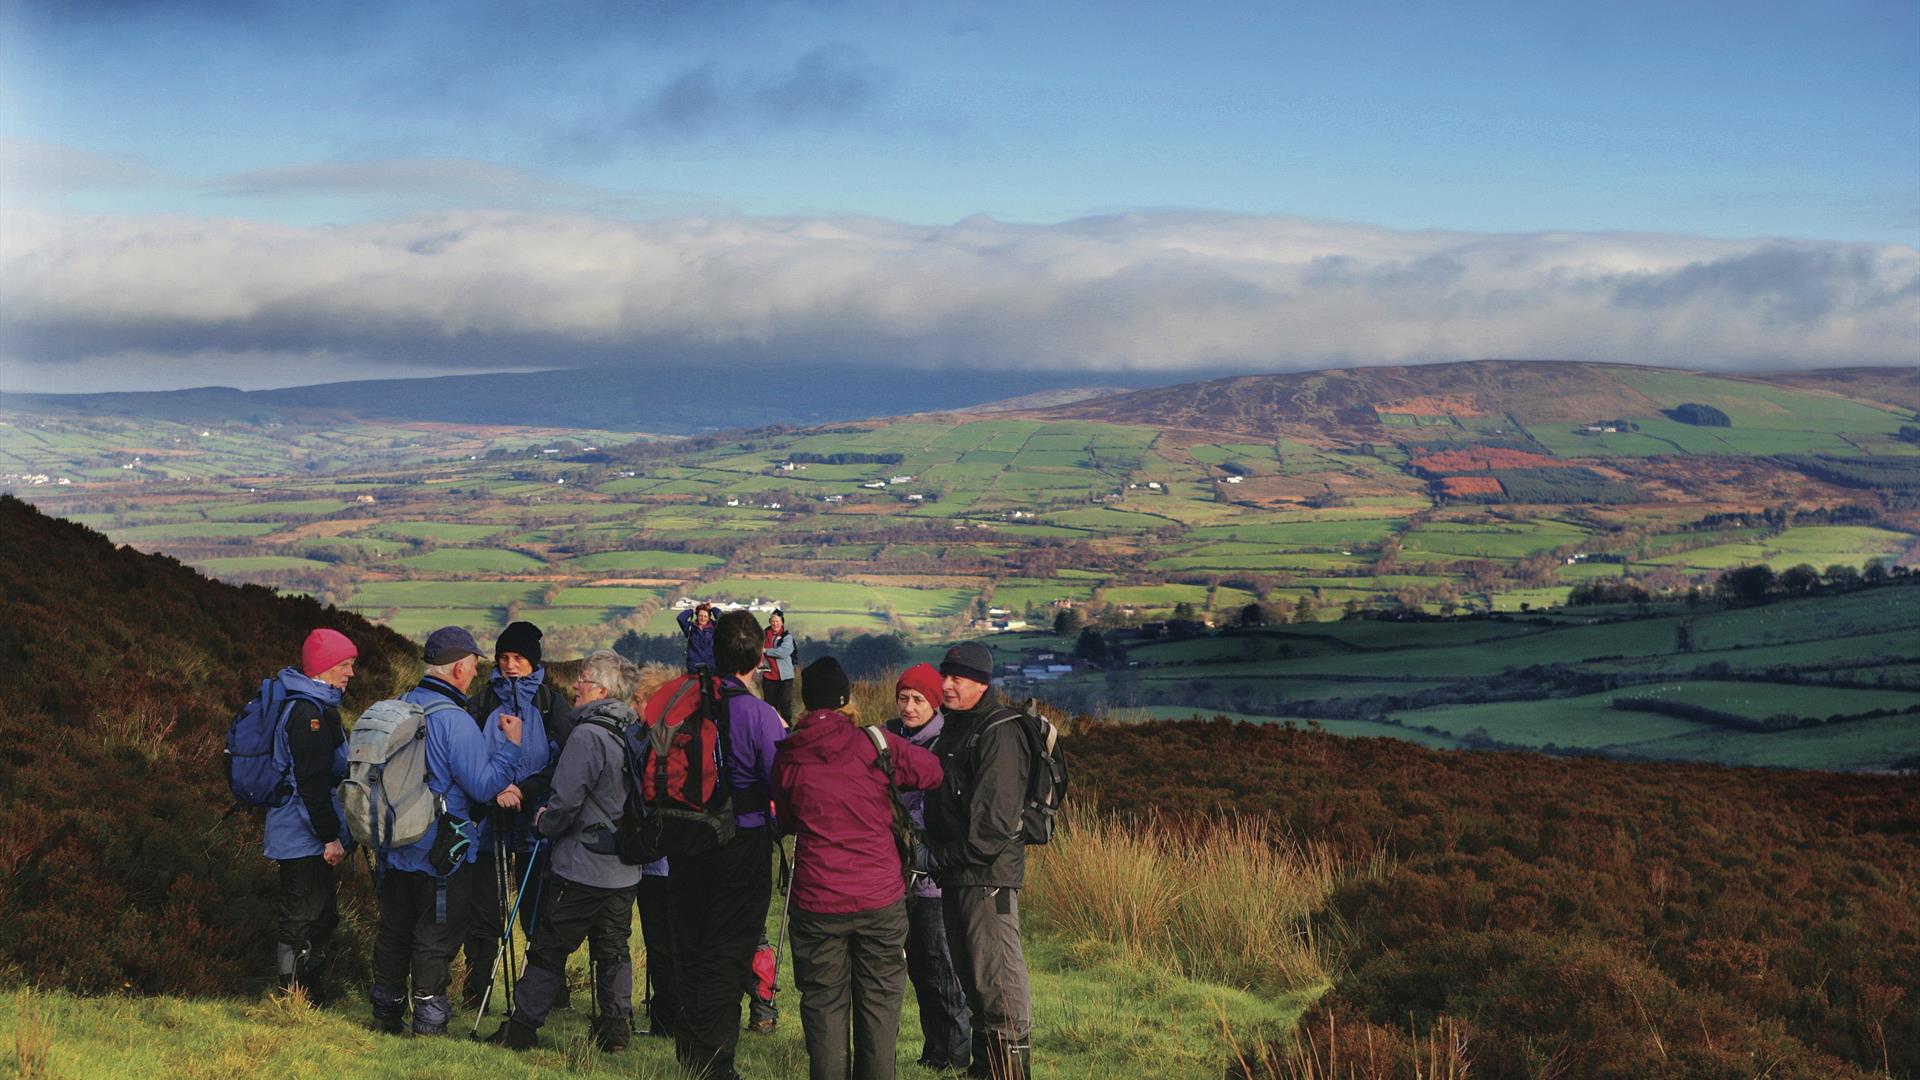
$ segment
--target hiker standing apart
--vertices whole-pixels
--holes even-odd
[[[1031,1002],[1020,936],[1018,895],[1024,881],[1023,809],[1032,768],[1026,738],[1018,723],[987,724],[998,705],[991,690],[992,652],[983,643],[965,642],[950,648],[940,667],[945,725],[937,751],[945,770],[944,783],[926,802],[927,835],[942,893],[948,941],[968,1005],[972,1031],[969,1075],[1026,1079],[1031,1071]]]
[[[571,707],[562,691],[547,683],[542,658],[542,632],[533,622],[515,621],[497,637],[492,678],[465,703],[492,751],[506,740],[497,723],[500,715],[518,716],[522,725],[521,754],[505,796],[524,807],[524,811],[498,806],[482,812],[464,944],[467,972],[461,995],[464,1008],[475,1009],[483,998],[505,930],[498,858],[504,852],[512,861],[509,873],[514,881],[527,881],[529,891],[548,876],[548,849],[543,848],[529,876],[526,865],[531,847],[527,814],[547,800],[560,749],[570,728]],[[533,911],[530,905],[521,905],[521,929],[531,936]]]
[[[763,644],[763,664],[760,671],[761,695],[779,714],[784,724],[791,725],[795,653],[795,639],[786,628],[783,611],[777,609],[771,613]]]
[[[401,697],[425,712],[426,787],[443,800],[443,809],[418,843],[391,851],[378,888],[379,923],[372,951],[372,980],[369,993],[376,1022],[384,1032],[399,1033],[410,989],[415,1034],[444,1034],[451,1014],[447,995],[450,963],[462,940],[472,881],[474,813],[507,790],[520,757],[520,719],[507,713],[496,721],[506,741],[491,749],[465,710],[465,692],[477,673],[479,648],[467,630],[447,626],[430,634],[425,647],[426,674],[418,686]]]
[[[929,872],[932,860],[922,836],[925,825],[925,792],[902,790],[901,798],[915,832],[916,872],[906,902],[909,928],[906,946],[907,973],[915,991],[924,1043],[918,1064],[933,1069],[965,1068],[969,1063],[971,1030],[965,996],[949,951],[940,888]],[[896,683],[897,718],[887,722],[887,730],[926,750],[936,751],[947,721],[938,708],[942,699],[942,677],[931,664],[921,663],[906,670]]]
[[[807,710],[775,755],[773,794],[779,827],[796,835],[790,917],[795,983],[801,993],[801,1015],[812,1080],[888,1080],[895,1075],[895,1049],[908,970],[904,952],[909,932],[905,884],[912,854],[899,848],[894,787],[919,791],[939,786],[943,771],[937,758],[898,735],[874,729],[860,730],[845,711],[851,687],[839,663],[827,656],[806,667],[802,697]],[[885,744],[885,761],[869,730]],[[849,1026],[853,1065],[849,1074]]]
[[[761,662],[762,629],[751,613],[740,609],[723,615],[713,626],[713,658],[720,672],[732,757],[728,763],[736,822],[734,839],[711,851],[672,859],[671,903],[675,977],[681,1008],[675,1028],[677,1057],[697,1077],[728,1080],[735,1075],[734,1057],[741,1026],[741,998],[748,990],[753,954],[765,924],[772,887],[772,834],[768,813],[771,772],[776,745],[786,732],[777,713],[745,687]]]
[[[357,649],[342,633],[318,627],[304,640],[300,668],[286,667],[276,677],[286,697],[284,720],[275,731],[272,751],[275,770],[292,781],[290,797],[266,810],[264,854],[278,863],[276,966],[281,988],[301,985],[311,995],[327,963],[330,941],[338,923],[336,867],[345,859],[347,836],[335,789],[347,774],[346,738],[339,711],[342,694],[353,675]]]
[[[724,674],[715,668],[714,642],[715,622],[711,604],[702,600],[691,610],[683,610],[677,615],[676,620],[686,640],[686,671],[691,674],[704,668],[715,674]]]
[[[537,1045],[537,1033],[566,985],[565,967],[568,956],[586,939],[597,977],[594,995],[597,1011],[591,1022],[592,1038],[602,1051],[618,1051],[628,1046],[632,1009],[632,967],[628,944],[632,912],[642,868],[621,861],[614,846],[614,832],[628,801],[624,733],[637,718],[629,703],[638,674],[633,664],[608,649],[588,656],[576,685],[578,705],[573,728],[554,773],[551,794],[534,819],[534,830],[552,844],[551,876],[528,952],[528,966],[514,993],[515,1011],[494,1037],[510,1049],[526,1049]]]

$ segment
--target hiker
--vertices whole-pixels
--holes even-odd
[[[432,827],[418,843],[391,851],[386,867],[377,871],[379,922],[372,952],[372,980],[369,992],[377,1025],[389,1033],[400,1033],[411,983],[414,1033],[444,1034],[451,1014],[447,996],[450,963],[462,940],[472,884],[474,816],[489,800],[517,805],[510,782],[521,756],[522,723],[516,715],[502,714],[496,722],[505,740],[495,747],[475,727],[465,709],[465,692],[477,673],[479,650],[470,633],[460,627],[442,627],[428,636],[425,648],[426,673],[417,687],[401,697],[426,712],[426,784],[444,804]]]
[[[635,897],[646,960],[646,986],[647,1036],[671,1039],[679,1005],[677,982],[673,961],[670,897],[671,881],[669,860],[664,857],[641,865],[642,876]],[[631,700],[642,703],[676,675],[667,664],[649,663],[640,672]]]
[[[731,840],[710,851],[671,859],[671,928],[680,1012],[675,1027],[677,1057],[697,1078],[733,1078],[735,1052],[741,1028],[740,1003],[750,977],[752,957],[764,927],[771,895],[772,831],[769,824],[769,787],[776,744],[786,734],[777,712],[745,687],[761,662],[762,629],[750,611],[736,609],[717,620],[712,631],[713,659],[720,673],[731,755],[726,767],[733,791],[735,834]]]
[[[984,643],[964,642],[951,648],[941,663],[943,728],[937,751],[946,772],[942,786],[926,800],[926,834],[941,892],[949,946],[968,1005],[971,1034],[969,1075],[1026,1080],[1031,1070],[1031,1009],[1028,978],[1020,938],[1018,894],[1024,882],[1025,851],[1021,827],[1032,762],[1022,728],[1010,723],[987,727],[998,704],[991,690],[992,653]]]
[[[908,933],[906,947],[907,974],[915,991],[924,1045],[917,1064],[936,1070],[966,1068],[969,1063],[971,1029],[965,997],[949,951],[940,888],[928,872],[932,862],[924,840],[926,793],[902,790],[901,798],[915,832],[916,871],[907,899]],[[886,723],[887,730],[924,749],[935,751],[947,723],[939,708],[942,698],[942,679],[932,664],[920,663],[909,668],[897,679],[895,700],[899,715]]]
[[[467,968],[461,995],[463,1007],[477,1010],[490,984],[495,959],[502,942],[509,901],[504,881],[527,881],[529,892],[548,876],[548,848],[543,848],[529,874],[530,830],[527,815],[546,801],[560,751],[571,728],[570,717],[573,709],[563,691],[547,682],[542,657],[542,630],[532,622],[514,621],[496,639],[492,678],[468,698],[467,709],[492,748],[505,741],[496,722],[503,713],[519,716],[522,726],[521,754],[505,796],[524,809],[496,805],[481,815],[464,945]],[[532,907],[521,905],[521,930],[532,936]]]
[[[537,1034],[566,985],[567,957],[586,939],[594,973],[595,1014],[591,1020],[592,1039],[603,1052],[624,1050],[631,1032],[632,970],[628,939],[641,867],[623,862],[614,847],[614,833],[627,804],[625,729],[638,719],[629,702],[638,673],[633,664],[608,649],[590,654],[575,685],[577,700],[573,729],[552,777],[551,795],[534,816],[533,829],[552,846],[551,871],[528,951],[528,966],[516,989],[514,1011],[493,1038],[512,1050],[537,1046]]]
[[[347,773],[346,738],[339,710],[342,693],[353,676],[358,649],[346,636],[329,628],[316,628],[304,640],[299,668],[287,667],[275,676],[286,699],[283,722],[275,729],[271,758],[276,771],[292,780],[290,797],[266,810],[264,855],[278,862],[276,972],[282,989],[301,986],[312,998],[327,963],[331,938],[339,923],[336,868],[345,858],[348,835],[335,789]]]
[[[877,728],[859,729],[847,711],[851,685],[838,662],[826,656],[805,668],[801,695],[806,711],[775,755],[773,795],[780,830],[796,835],[789,926],[811,1080],[887,1080],[893,1076],[901,1006],[908,974],[904,952],[909,934],[905,881],[912,870],[912,853],[895,827],[905,822],[896,789],[920,791],[939,786],[944,772],[936,756],[900,736]],[[849,1074],[849,1028],[852,1066]]]
[[[730,674],[715,670],[714,640],[715,626],[712,605],[702,600],[694,608],[680,611],[676,619],[686,640],[686,671],[692,673],[704,669],[717,674]]]
[[[785,724],[792,724],[792,697],[795,666],[795,639],[785,626],[784,611],[777,609],[771,613],[763,644],[763,663],[760,673],[761,692],[763,699],[773,706]]]

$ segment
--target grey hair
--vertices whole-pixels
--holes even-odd
[[[620,701],[631,698],[639,670],[633,663],[612,650],[602,649],[591,654],[584,660],[580,677],[603,688],[609,698]]]
[[[425,670],[425,675],[451,682],[454,676],[454,672],[458,665],[468,657],[464,657],[449,663],[428,665]]]

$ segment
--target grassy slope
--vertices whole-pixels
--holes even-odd
[[[0,996],[0,1028],[21,1030],[22,1007],[45,1014],[52,1033],[51,1075],[148,1079],[158,1076],[208,1079],[271,1076],[450,1077],[483,1075],[506,1068],[521,1076],[680,1077],[669,1040],[638,1039],[623,1055],[602,1055],[587,1048],[585,1013],[559,1012],[543,1031],[544,1048],[519,1059],[466,1040],[472,1019],[455,1018],[459,1039],[386,1038],[367,1027],[365,1005],[355,1000],[321,1012],[271,999],[85,998],[58,992],[25,999],[18,994]],[[1072,949],[1058,942],[1038,941],[1030,944],[1038,1059],[1047,1074],[1080,1077],[1217,1077],[1229,1050],[1225,1031],[1247,1046],[1287,1030],[1320,993],[1318,988],[1275,1000],[1238,990],[1191,982],[1149,967],[1131,966],[1095,948]],[[806,1059],[798,1019],[798,996],[783,979],[783,1022],[775,1037],[742,1036],[740,1067],[750,1077],[804,1076]],[[906,993],[898,1055],[901,1077],[938,1075],[913,1065],[920,1048],[913,994]],[[584,985],[584,971],[574,971],[574,982]],[[483,1034],[497,1026],[491,1019],[482,1024]]]

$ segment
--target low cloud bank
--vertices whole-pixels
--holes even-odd
[[[474,212],[308,229],[240,220],[12,215],[0,253],[0,358],[12,366],[96,362],[121,355],[192,358],[196,370],[229,353],[238,371],[293,358],[319,382],[328,360],[457,366],[794,359],[956,366],[1113,370],[1274,369],[1502,357],[1640,362],[1704,368],[1920,363],[1920,250],[1903,246],[1638,234],[1413,232],[1293,218],[1182,212],[1140,213],[1033,226],[976,218],[937,227],[870,219],[694,217],[660,220]]]

